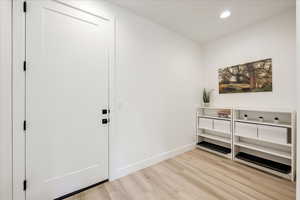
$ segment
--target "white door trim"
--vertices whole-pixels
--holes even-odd
[[[25,118],[25,76],[23,69],[23,63],[26,57],[25,52],[25,24],[26,16],[23,10],[23,0],[12,0],[13,8],[13,37],[12,82],[13,85],[12,90],[12,94],[13,98],[12,103],[13,111],[12,109],[13,129],[13,200],[25,200],[25,194],[23,190],[23,180],[25,180],[25,170],[26,172],[25,163],[25,133],[23,130],[23,122]],[[109,75],[109,101],[110,115],[109,138],[109,177],[111,177],[112,167],[112,160],[110,152],[112,152],[113,144],[112,139],[114,131],[114,118],[115,114],[114,107],[114,74],[116,62],[115,49],[115,17],[100,11],[96,13],[85,8],[83,9],[76,5],[71,4],[69,1],[63,0],[52,0],[68,6],[107,20],[109,23],[110,41]],[[27,73],[30,73],[30,66],[28,66]],[[30,7],[28,7],[27,12],[30,12]],[[30,188],[30,180],[27,181]]]

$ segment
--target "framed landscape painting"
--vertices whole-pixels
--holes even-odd
[[[268,92],[272,91],[272,59],[266,59],[248,63],[242,64],[225,68],[219,69],[219,94],[232,93],[256,92]]]

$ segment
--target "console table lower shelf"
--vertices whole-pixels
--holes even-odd
[[[203,149],[203,150],[217,154],[227,158],[230,158],[231,156],[231,149],[226,147],[214,144],[209,142],[204,141],[200,141],[202,142],[197,143],[197,148]]]
[[[262,158],[256,156],[241,152],[239,152],[236,156],[237,159],[244,160],[244,161],[252,163],[260,166],[263,167],[279,172],[285,174],[289,174],[291,171],[291,166],[280,163],[266,159]]]

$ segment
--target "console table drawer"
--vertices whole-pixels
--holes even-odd
[[[212,119],[204,118],[199,118],[199,128],[212,129],[213,127],[213,121]]]
[[[214,130],[230,134],[231,132],[231,123],[230,121],[220,120],[214,120]]]
[[[253,138],[257,138],[257,126],[254,124],[249,124],[245,123],[235,122],[235,135],[245,137]]]
[[[266,141],[267,141],[275,143],[283,144],[287,144],[288,136],[288,129],[286,128],[278,127],[266,126],[262,125],[258,125],[258,135],[259,139]]]

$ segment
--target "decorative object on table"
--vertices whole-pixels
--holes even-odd
[[[217,114],[218,114],[218,117],[223,118],[230,118],[231,116],[231,111],[228,109],[222,109],[224,110],[219,110]]]
[[[264,119],[261,115],[259,118],[260,123],[261,122],[265,121],[264,120]]]
[[[244,120],[248,120],[248,115],[246,113],[244,116]]]
[[[203,91],[203,99],[204,107],[209,107],[210,103],[210,96],[213,90],[207,91],[205,88]]]
[[[274,123],[278,124],[279,122],[279,118],[277,117],[274,118]]]
[[[256,92],[268,92],[272,91],[272,58],[248,63],[247,63],[219,69],[219,94],[229,93],[233,93]]]

